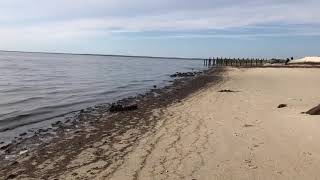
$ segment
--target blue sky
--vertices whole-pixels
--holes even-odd
[[[320,0],[198,0],[76,0],[0,0],[0,49],[7,50],[38,51],[84,53],[139,55],[164,56],[193,57],[223,56],[232,57],[286,57],[290,56],[299,57],[320,55]]]

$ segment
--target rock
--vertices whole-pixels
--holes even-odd
[[[10,174],[9,177],[8,175],[6,179],[12,179],[16,178],[17,175],[13,174]]]
[[[49,129],[39,129],[37,132],[38,134],[45,133],[49,131]]]
[[[7,144],[7,145],[0,147],[0,150],[3,150],[8,148],[11,144]]]
[[[51,124],[54,128],[54,126],[58,126],[62,125],[62,122],[61,121],[57,121],[57,122]]]
[[[25,132],[20,134],[18,135],[20,136],[26,136],[28,134]]]
[[[157,88],[156,84],[155,86],[154,84],[153,88]]]
[[[277,108],[282,108],[287,107],[287,104],[279,104]]]

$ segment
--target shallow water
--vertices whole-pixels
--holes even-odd
[[[179,71],[181,72],[195,70],[203,70],[203,66],[202,61],[196,60],[155,58],[128,57],[61,54],[30,53],[13,52],[0,52],[0,133],[6,129],[21,127],[28,124],[34,124],[44,121],[49,121],[54,118],[61,117],[65,114],[102,103],[108,103],[132,95],[144,92],[149,89],[154,85],[160,87],[168,84],[171,79],[169,75]]]

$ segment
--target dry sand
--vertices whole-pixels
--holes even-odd
[[[195,179],[199,180],[214,179],[320,179],[320,168],[320,117],[300,114],[319,104],[320,100],[319,92],[320,86],[319,69],[286,69],[266,68],[262,69],[230,69],[226,75],[226,80],[222,83],[197,92],[180,102],[171,106],[165,110],[162,123],[158,126],[156,132],[143,139],[133,152],[128,155],[123,165],[106,179]],[[223,92],[217,92],[222,89],[228,89],[238,91],[233,93]],[[280,104],[287,104],[288,106],[280,109],[276,107]],[[105,173],[101,173],[96,179],[103,179]]]
[[[36,166],[32,176],[44,177],[49,172],[54,175],[58,165],[68,162],[64,171],[57,173],[55,177],[48,176],[44,179],[97,179],[134,180],[166,180],[187,179],[191,180],[238,179],[298,179],[320,179],[320,130],[320,116],[311,116],[303,113],[320,103],[319,91],[320,87],[320,69],[290,68],[252,68],[235,69],[229,68],[224,75],[224,81],[213,84],[190,95],[186,98],[165,108],[155,109],[152,118],[160,119],[156,127],[151,131],[141,136],[137,143],[129,138],[131,134],[138,133],[133,130],[125,133],[120,140],[111,147],[102,140],[97,140],[94,144],[82,149],[76,157],[56,153],[61,158],[50,159]],[[23,172],[18,179],[32,179]],[[11,173],[24,169],[18,166],[9,172]],[[280,103],[288,106],[281,108],[277,108]],[[221,90],[230,90],[236,92],[218,92]],[[122,146],[128,146],[128,150],[123,150]],[[28,160],[23,165],[27,166]]]

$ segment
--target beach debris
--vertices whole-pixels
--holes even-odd
[[[320,115],[320,103],[319,105],[307,111],[306,114],[313,115]]]
[[[217,91],[220,92],[239,92],[237,91],[236,91],[228,89],[224,89],[222,90]]]
[[[138,105],[135,103],[130,104],[126,105],[116,103],[112,103],[109,109],[110,112],[117,112],[126,111],[130,111],[138,109]]]
[[[287,104],[279,104],[277,108],[282,108],[287,107]]]
[[[22,150],[24,151],[20,151],[19,154],[20,155],[22,155],[28,153],[28,150]]]
[[[253,127],[255,125],[248,124],[244,124],[243,127],[247,127],[245,128],[249,127]]]

